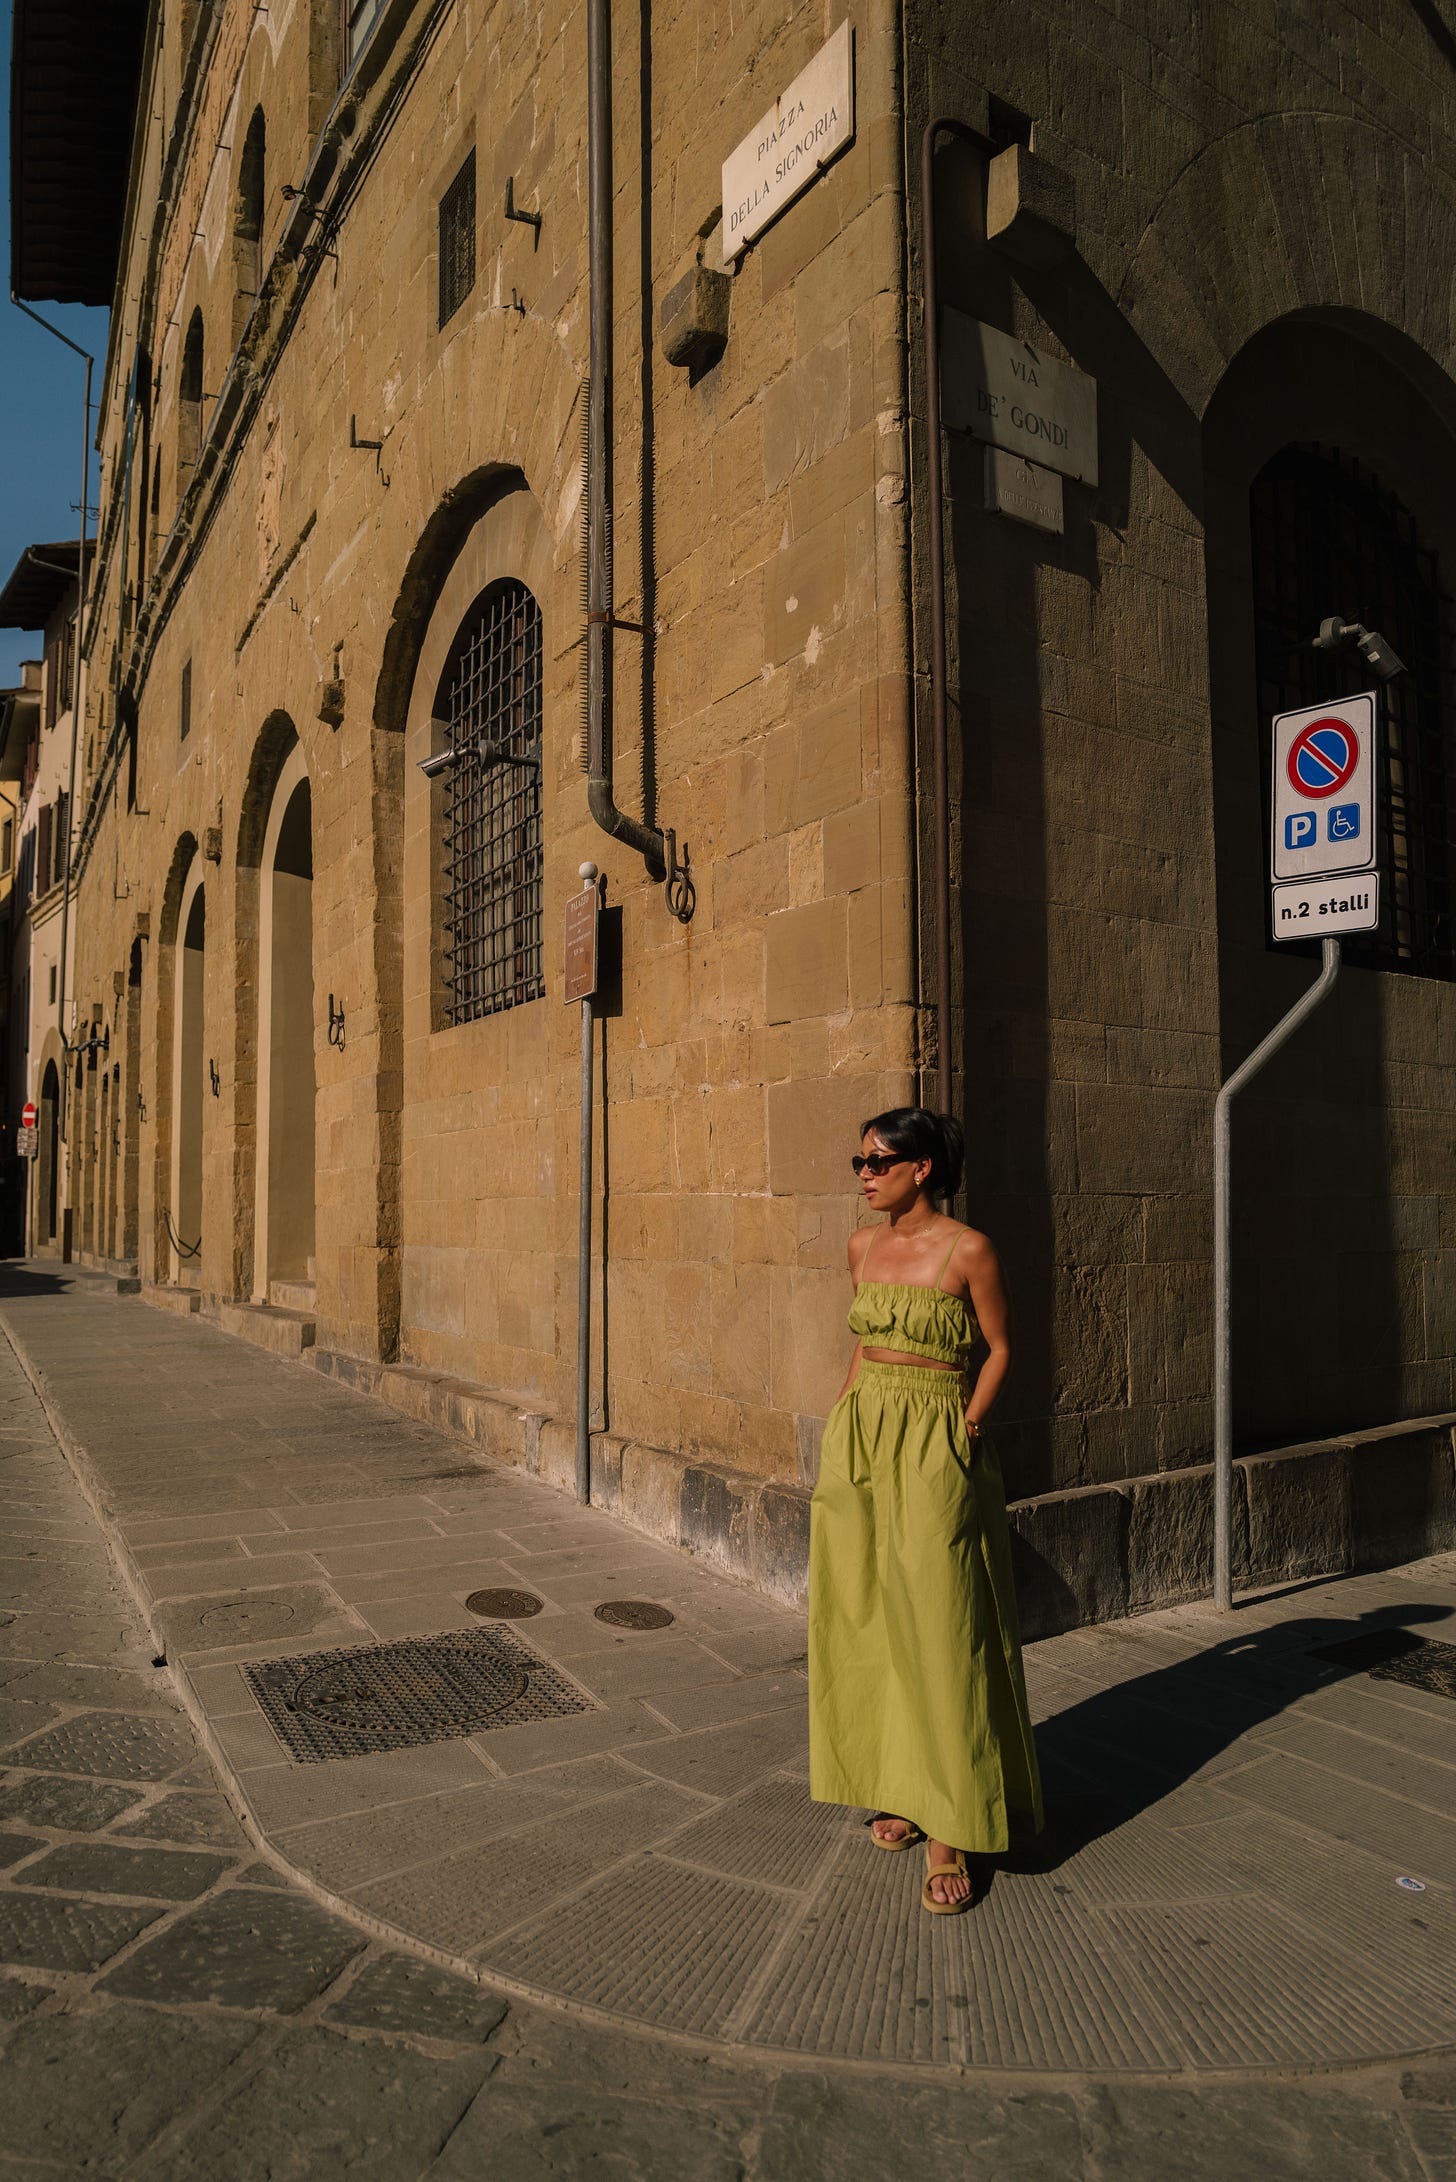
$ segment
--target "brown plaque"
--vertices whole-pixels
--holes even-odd
[[[598,926],[599,894],[593,885],[570,897],[566,905],[564,921],[564,997],[567,1004],[591,998],[596,993],[598,977]]]

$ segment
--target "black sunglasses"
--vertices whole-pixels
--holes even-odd
[[[885,1151],[866,1155],[855,1155],[850,1162],[856,1177],[866,1172],[875,1177],[882,1177],[896,1164],[904,1163],[907,1156]]]

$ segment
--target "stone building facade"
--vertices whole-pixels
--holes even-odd
[[[0,697],[5,730],[0,741],[0,906],[5,914],[7,1107],[0,1125],[4,1164],[6,1246],[16,1250],[64,1250],[70,1145],[63,1123],[62,1083],[69,1050],[77,1044],[72,978],[75,895],[68,868],[74,755],[80,726],[75,708],[84,701],[77,646],[79,548],[75,540],[29,547],[0,591],[0,625],[36,631],[42,657],[26,665],[23,688]],[[38,1139],[35,1157],[11,1157],[25,1104],[36,1106]],[[102,1055],[107,1081],[92,1126],[111,1132],[117,1075]]]
[[[1443,574],[1451,565],[1455,155],[1428,22],[1366,5],[967,9],[871,0],[853,15],[854,138],[726,269],[721,165],[840,25],[833,9],[617,12],[613,58],[614,741],[618,800],[685,849],[694,913],[671,914],[659,870],[594,822],[581,762],[583,435],[588,358],[587,51],[578,12],[410,0],[339,11],[332,0],[201,0],[148,17],[102,409],[103,501],[91,621],[76,997],[121,1057],[120,1132],[73,1176],[79,1246],[98,1260],[135,1256],[156,1299],[204,1309],[563,1479],[570,1474],[575,1377],[579,1025],[561,990],[562,917],[584,861],[598,864],[620,963],[597,1022],[594,1490],[626,1515],[785,1591],[798,1584],[819,1429],[843,1374],[850,1154],[861,1117],[932,1088],[943,1029],[972,1149],[965,1211],[1002,1243],[1020,1311],[1021,1357],[1000,1437],[1035,1616],[1102,1615],[1204,1583],[1211,1418],[1210,1117],[1216,1084],[1313,972],[1267,944],[1263,884],[1267,713],[1350,685],[1350,662],[1309,653],[1313,612],[1365,620],[1417,654],[1387,722],[1388,918],[1315,1026],[1239,1110],[1239,1439],[1252,1451],[1334,1440],[1242,1473],[1250,1569],[1330,1565],[1452,1530],[1455,754]],[[1060,534],[987,512],[980,440],[945,434],[954,1019],[935,1020],[921,142],[933,117],[941,303],[1097,383],[1097,484],[1066,480]],[[459,733],[488,743],[491,763],[421,772]],[[698,347],[663,338],[686,293],[705,320]]]

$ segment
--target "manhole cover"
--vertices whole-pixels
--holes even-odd
[[[332,1653],[249,1663],[240,1670],[276,1735],[296,1761],[318,1762],[416,1746],[525,1722],[564,1716],[591,1709],[591,1699],[512,1631],[498,1627]]]
[[[198,1614],[198,1626],[209,1631],[226,1630],[239,1642],[252,1638],[269,1638],[290,1633],[289,1625],[295,1618],[296,1609],[290,1602],[273,1599],[255,1602],[244,1599],[223,1600]]]
[[[627,1600],[605,1602],[595,1609],[595,1618],[613,1626],[637,1630],[655,1630],[671,1625],[675,1617],[666,1609],[650,1602]]]
[[[464,1603],[469,1611],[485,1619],[524,1619],[542,1612],[543,1600],[527,1591],[505,1588],[477,1590],[468,1595]]]
[[[1400,1630],[1369,1631],[1349,1640],[1314,1649],[1312,1656],[1340,1665],[1352,1672],[1360,1672],[1456,1700],[1456,1646]]]

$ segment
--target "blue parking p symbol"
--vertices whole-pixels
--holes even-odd
[[[1317,833],[1316,813],[1302,811],[1288,815],[1285,820],[1285,849],[1294,850],[1314,845]]]

